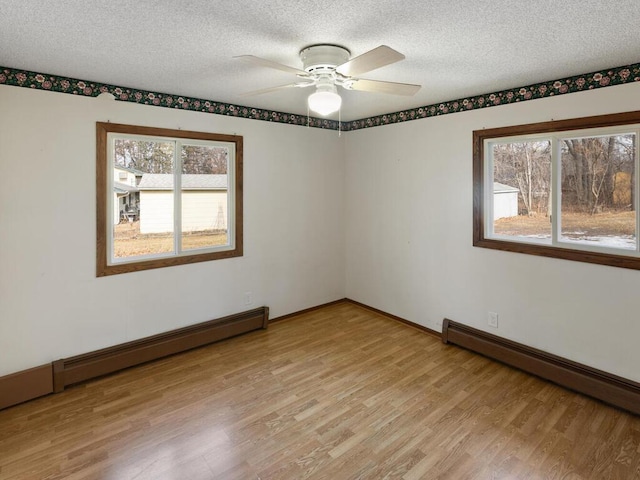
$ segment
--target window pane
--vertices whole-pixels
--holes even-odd
[[[493,235],[511,237],[515,240],[539,243],[551,243],[551,225],[549,216],[551,212],[551,156],[550,141],[536,141],[493,144],[491,148],[493,171],[493,182],[491,195],[493,218]]]
[[[634,192],[635,188],[635,134],[620,134],[622,135],[564,139],[561,144],[562,150],[561,176],[562,184],[561,219],[561,231],[560,240],[573,243],[634,250],[636,246],[636,224]]]
[[[118,259],[163,253],[170,253],[175,251],[173,235],[174,223],[174,156],[175,144],[170,142],[122,139],[114,139],[114,219],[113,258]],[[126,173],[126,181],[122,178]]]
[[[229,149],[225,147],[193,145],[184,144],[181,151],[182,167],[182,250],[189,250],[207,248],[229,244],[228,230],[228,169]]]

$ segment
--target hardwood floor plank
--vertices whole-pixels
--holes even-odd
[[[64,479],[128,480],[153,479],[329,479],[477,479],[563,479],[640,479],[640,418],[608,406],[457,347],[442,344],[439,339],[352,303],[339,303],[273,324],[268,328],[71,387],[60,393],[0,411],[0,479],[5,480]]]

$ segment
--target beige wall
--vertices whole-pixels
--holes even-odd
[[[227,225],[227,191],[184,191],[182,197],[182,232],[187,232],[207,230],[214,230],[220,209],[224,220],[224,229]],[[145,190],[140,193],[140,233],[145,234],[173,232],[174,223],[173,212],[173,192],[165,191],[151,191]]]
[[[348,297],[439,331],[444,317],[640,382],[640,322],[637,314],[640,310],[640,271],[479,248],[472,245],[472,131],[481,129],[636,110],[640,110],[640,85],[631,84],[461,113],[352,132],[346,135],[346,293]],[[499,329],[491,329],[487,324],[488,311],[499,313]],[[378,201],[381,190],[394,192],[385,202]]]
[[[639,382],[640,352],[636,343],[640,335],[640,272],[630,270],[472,247],[472,130],[624,111],[640,110],[640,83],[631,84],[345,133],[339,138],[336,132],[100,100],[0,85],[0,352],[0,376],[58,359],[244,310],[244,292],[251,291],[255,305],[269,305],[274,317],[346,296],[439,331],[444,316],[487,331],[487,311],[499,312],[499,328],[490,332]],[[244,257],[100,278],[95,278],[95,121],[113,122],[240,134],[245,138],[244,179]],[[24,186],[14,178],[29,178],[31,195],[24,196]],[[380,191],[394,192],[380,203]],[[21,198],[22,209],[14,209],[14,198]]]
[[[156,191],[142,191],[140,194],[140,233],[144,234],[173,232],[174,222],[174,201],[172,192]]]
[[[223,229],[227,228],[227,191],[184,191],[182,197],[182,205],[183,215],[182,228],[184,232],[198,231],[203,230],[212,230],[216,228]],[[221,221],[222,225],[217,225],[220,212],[222,217]]]
[[[136,184],[136,179],[135,175],[131,172],[122,169],[114,168],[113,171],[113,176],[114,182],[117,182],[133,186],[137,185]]]
[[[343,159],[341,141],[336,132],[78,96],[0,85],[0,376],[55,360],[268,304],[272,316],[279,316],[344,297]],[[242,135],[244,139],[244,257],[96,278],[95,121]],[[245,305],[245,292],[252,292],[253,305]],[[29,179],[29,195],[25,195],[25,184],[14,179]],[[20,198],[21,208],[15,208],[15,198]]]

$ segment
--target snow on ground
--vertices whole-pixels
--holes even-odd
[[[564,232],[559,240],[563,242],[582,245],[587,245],[618,249],[632,250],[636,250],[636,238],[632,235],[610,236],[594,236],[586,235],[586,232]],[[540,243],[551,243],[551,235],[537,234],[524,236],[521,238],[529,238],[543,241]]]
[[[596,246],[621,249],[634,250],[636,249],[636,237],[631,235],[613,236],[589,236],[587,235],[575,237],[568,237],[567,234],[573,235],[579,232],[565,232],[565,234],[561,236],[560,240],[569,243],[575,243],[583,245],[592,245]]]

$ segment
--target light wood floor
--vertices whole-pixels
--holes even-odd
[[[270,326],[268,331],[260,331],[67,389],[62,393],[0,411],[0,479],[12,479],[298,479],[540,479],[640,479],[640,419],[459,348],[442,344],[439,339],[351,304],[339,304]]]

